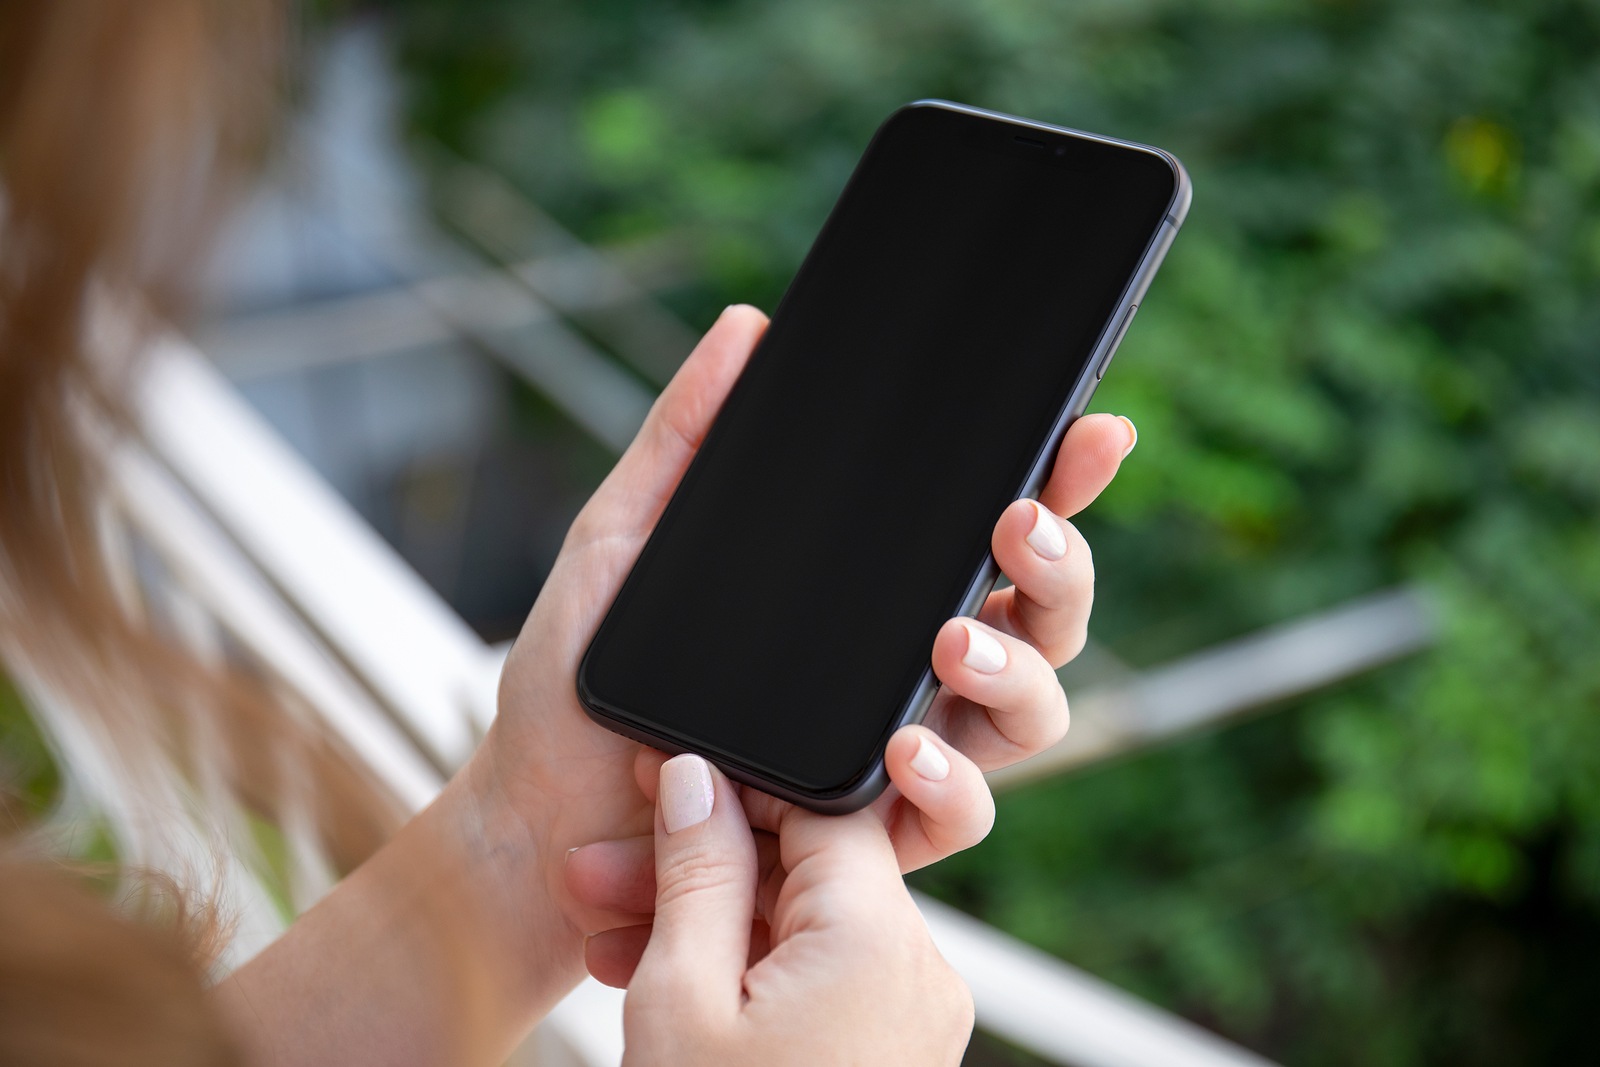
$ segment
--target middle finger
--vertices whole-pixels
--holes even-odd
[[[1091,549],[1077,529],[1037,501],[1025,498],[1011,504],[997,521],[991,544],[996,561],[1014,586],[991,593],[978,617],[988,624],[1036,646],[1052,667],[1059,667],[1079,654],[1087,638],[1087,626],[1093,601],[1094,573]]]
[[[961,618],[948,620],[935,639],[933,669],[947,691],[936,702],[927,724],[984,771],[1014,764],[1050,747],[1065,735],[1069,722],[1068,704],[1055,673],[1037,649],[1026,641],[988,627],[976,620]]]

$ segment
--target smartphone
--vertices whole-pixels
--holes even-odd
[[[999,576],[989,550],[992,526],[1008,503],[1039,492],[1068,425],[1082,413],[1188,210],[1191,183],[1173,155],[1150,147],[935,99],[901,107],[879,127],[587,650],[576,678],[580,699],[597,723],[664,751],[701,753],[735,780],[814,810],[838,814],[865,806],[888,784],[883,751],[894,730],[923,718],[938,688],[930,663],[933,637],[948,617],[976,614]]]

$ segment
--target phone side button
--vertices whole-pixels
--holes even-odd
[[[1134,304],[1129,306],[1123,315],[1112,340],[1101,359],[1096,370],[1096,381],[1102,379],[1130,324],[1138,305]]]

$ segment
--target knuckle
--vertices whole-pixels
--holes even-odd
[[[916,975],[925,980],[931,964],[943,962],[929,956],[938,957],[925,925],[912,907],[910,916],[906,914],[906,909],[897,907],[872,917],[873,938],[861,938],[860,947],[870,962],[884,973],[900,973],[907,976]]]
[[[1052,668],[1066,664],[1082,653],[1088,642],[1087,619],[1071,627],[1063,637],[1049,648],[1048,662]]]
[[[594,539],[597,525],[589,513],[590,509],[586,507],[578,512],[569,526],[563,542],[563,549],[570,549]]]
[[[1093,554],[1091,546],[1078,527],[1070,521],[1062,520],[1063,531],[1068,543],[1068,551],[1064,559],[1072,561],[1073,565],[1085,567],[1091,574],[1093,570]]]
[[[959,1044],[962,1038],[970,1033],[975,1023],[975,1001],[969,986],[960,974],[938,950],[930,936],[924,934],[924,945],[917,957],[927,992],[927,1005],[939,1024],[939,1031]]]
[[[975,1003],[970,988],[957,972],[946,963],[945,967],[944,998],[948,1006],[945,1016],[949,1020],[953,1034],[957,1039],[971,1032],[975,1024]]]
[[[1067,553],[1052,566],[1056,581],[1057,606],[1069,606],[1084,596],[1092,594],[1095,578],[1095,567],[1092,548],[1077,527],[1070,523],[1063,523],[1068,545]]]
[[[1012,720],[1014,725],[1007,733],[1008,738],[1019,747],[1021,758],[1027,758],[1060,742],[1068,731],[1070,716],[1066,695],[1052,672],[1047,691],[1039,694],[1039,698],[1028,703],[1024,711]]]
[[[709,848],[691,848],[671,857],[665,861],[657,876],[658,895],[657,904],[658,910],[670,907],[676,903],[745,879],[744,865],[733,858],[722,855]]]
[[[987,838],[995,823],[995,809],[993,799],[986,794],[984,799],[958,817],[930,832],[930,839],[941,854],[947,856],[974,847]]]
[[[957,837],[959,843],[957,851],[973,847],[986,839],[995,824],[996,814],[995,803],[992,795],[986,788],[981,791],[981,797],[965,821]]]
[[[1067,733],[1070,721],[1067,698],[1058,680],[1051,688],[1049,697],[1044,706],[1039,725],[1039,739],[1041,748],[1049,747],[1061,741]]]
[[[600,516],[596,514],[598,509],[591,503],[582,508],[572,522],[563,541],[563,551],[569,551],[598,540],[607,532]]]

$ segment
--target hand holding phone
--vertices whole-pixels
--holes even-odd
[[[870,803],[887,785],[889,738],[928,714],[938,686],[940,646],[959,640],[972,663],[1005,663],[1004,637],[948,618],[980,612],[999,572],[989,537],[996,520],[1041,523],[1036,505],[1012,503],[1039,493],[1069,426],[1081,415],[1188,208],[1189,182],[1177,160],[1155,149],[933,100],[901,109],[880,128],[596,634],[578,674],[578,694],[596,722],[659,749],[702,753],[738,781],[819,811],[846,812]]]
[[[594,932],[634,923],[655,907],[649,811],[640,798],[640,782],[652,782],[662,756],[589,721],[572,684],[585,648],[767,324],[760,311],[740,305],[718,319],[657,402],[635,441],[580,514],[502,672],[498,715],[469,772],[485,805],[508,805],[529,831],[528,847],[544,859],[548,890],[567,928]],[[993,593],[980,617],[998,635],[1011,634],[1026,643],[998,675],[982,675],[961,664],[964,649],[954,623],[935,645],[934,666],[944,685],[924,725],[904,728],[890,741],[885,765],[898,790],[878,799],[871,812],[889,828],[901,869],[911,871],[982,840],[992,821],[993,803],[980,771],[1016,763],[1056,740],[1065,724],[1060,689],[1038,649],[1073,637],[1087,613],[1092,564],[1077,538],[1064,559],[1019,572],[1016,588]],[[1039,498],[1063,517],[1086,505],[1109,483],[1131,438],[1123,421],[1097,414],[1076,422]],[[1009,511],[993,533],[1003,559],[1027,553],[1027,527]],[[755,791],[745,791],[745,811],[761,830],[776,827],[786,805]],[[911,766],[925,739],[951,767],[943,779],[930,779]],[[876,589],[852,589],[837,608],[842,617],[873,599]],[[940,513],[931,510],[914,521],[936,524]],[[581,959],[582,938],[570,948]],[[591,842],[622,839],[600,848]]]
[[[624,1038],[630,1067],[654,1064],[857,1063],[958,1064],[970,1036],[974,1014],[971,994],[937,949],[903,881],[884,827],[866,812],[836,820],[791,807],[774,842],[777,854],[763,866],[734,786],[699,757],[683,754],[661,768],[654,839],[659,888],[654,927],[611,931],[590,941],[647,941],[635,969],[597,973],[607,983],[628,988]]]

